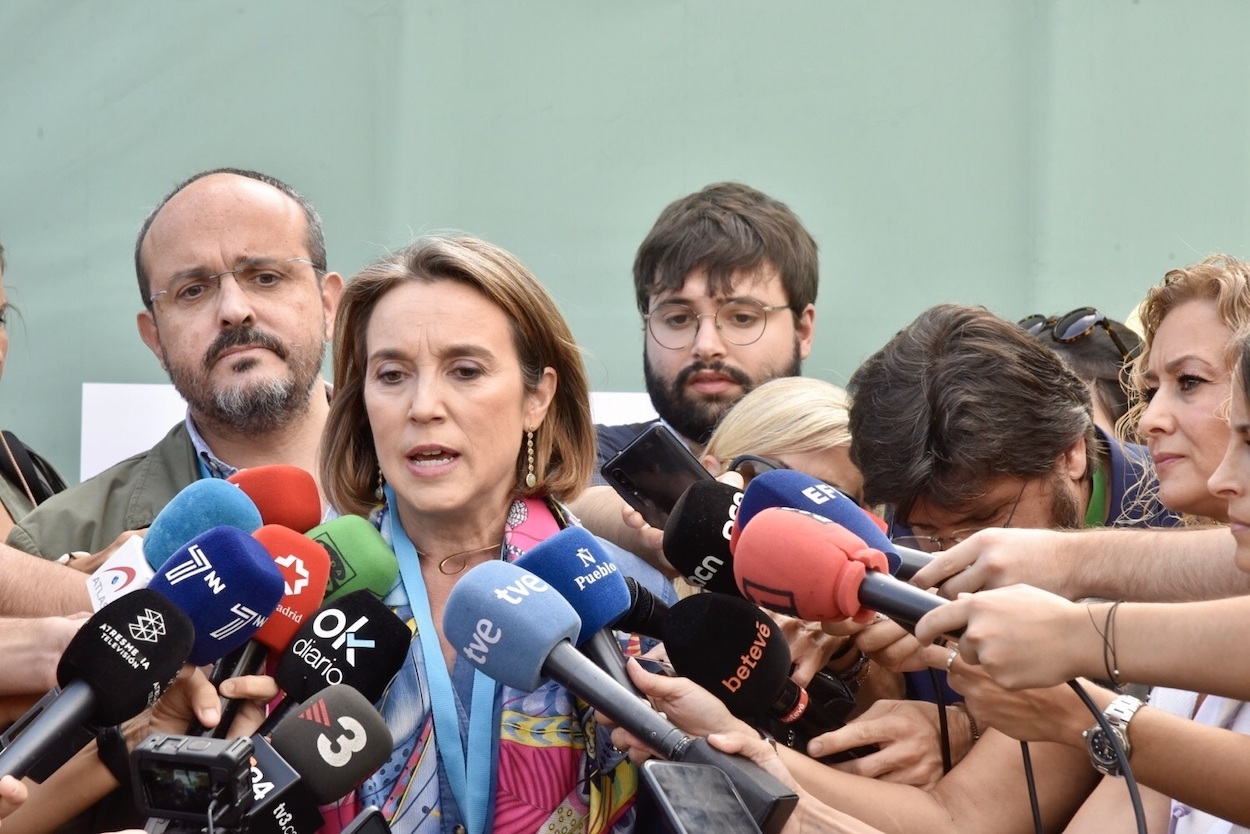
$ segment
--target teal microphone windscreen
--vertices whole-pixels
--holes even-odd
[[[194,482],[183,489],[158,513],[143,538],[144,557],[153,569],[158,571],[173,554],[198,535],[215,527],[224,526],[234,527],[248,533],[254,532],[262,523],[260,514],[251,498],[235,485],[220,479],[206,478]]]

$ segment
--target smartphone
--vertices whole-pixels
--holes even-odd
[[[369,806],[361,812],[347,827],[342,830],[342,834],[389,834],[392,830],[383,817],[378,807],[374,806]]]
[[[642,787],[639,798],[638,830],[676,834],[760,834],[760,830],[726,773],[714,765],[667,761],[651,759],[641,765]]]
[[[646,429],[600,469],[601,473],[628,504],[641,513],[648,524],[659,529],[663,528],[676,502],[690,485],[700,480],[712,480],[712,476],[673,433],[661,424],[654,424]]]

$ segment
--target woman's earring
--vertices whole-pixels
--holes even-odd
[[[535,472],[534,437],[534,429],[527,429],[526,439],[527,451],[527,473],[525,479],[526,486],[533,489],[537,483],[537,478]]]
[[[385,483],[383,473],[379,464],[378,471],[377,483],[374,494],[377,501],[381,502],[385,500],[384,485]]]

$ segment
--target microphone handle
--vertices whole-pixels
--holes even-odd
[[[234,657],[237,661],[216,684],[218,686],[227,679],[246,675],[257,674],[263,667],[268,649],[265,645],[254,640],[248,640],[242,651],[227,657]],[[244,702],[243,699],[232,699],[221,697],[221,717],[218,724],[210,734],[215,738],[224,739]]]
[[[254,735],[267,737],[271,735],[274,728],[298,702],[288,694],[284,694],[281,701],[276,705],[255,731]]]
[[[895,578],[904,581],[908,581],[922,568],[930,564],[935,556],[920,550],[895,545],[894,549],[900,560],[900,565],[894,574]]]
[[[645,697],[629,677],[626,668],[626,659],[612,630],[605,628],[594,633],[578,647],[581,652],[627,691],[639,698]]]
[[[947,603],[945,599],[905,583],[887,574],[868,570],[856,594],[861,605],[885,615],[914,633],[916,622],[925,614]]]
[[[615,627],[622,631],[639,634],[662,641],[664,622],[670,607],[634,579],[627,576],[625,580],[630,592],[631,605],[628,611],[616,622]]]
[[[89,719],[95,711],[97,699],[90,686],[81,681],[73,681],[63,689],[45,709],[40,716],[0,753],[0,774],[12,775],[19,779],[24,778],[44,754],[47,748],[55,745]]]

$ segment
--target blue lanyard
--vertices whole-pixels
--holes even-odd
[[[486,834],[494,765],[492,752],[495,733],[494,706],[499,685],[479,670],[474,671],[468,739],[469,754],[466,767],[466,752],[461,738],[452,685],[430,609],[417,551],[399,522],[395,494],[388,484],[385,491],[387,502],[387,521],[409,603],[416,621],[425,661],[425,672],[434,717],[436,749],[456,802],[464,818],[469,834]]]

